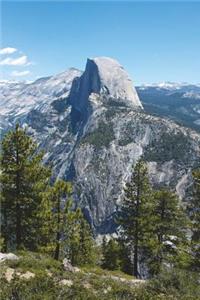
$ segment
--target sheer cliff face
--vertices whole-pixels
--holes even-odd
[[[82,76],[73,83],[70,97],[72,106],[76,109],[80,111],[84,111],[87,109],[90,96],[93,94],[103,96],[101,100],[107,103],[108,99],[112,99],[116,102],[123,103],[127,106],[134,108],[142,108],[142,105],[140,101],[136,91],[127,73],[119,63],[113,59],[105,57],[99,57],[101,58],[88,59],[87,62],[85,71]]]
[[[81,72],[73,70],[60,74],[55,77],[41,80],[32,84],[36,93],[34,97],[37,104],[24,110],[22,114],[16,114],[7,112],[2,114],[8,125],[18,121],[27,126],[29,131],[37,140],[46,153],[45,162],[51,162],[54,168],[54,175],[74,182],[74,198],[83,208],[86,216],[96,231],[101,233],[110,232],[114,229],[113,224],[113,217],[122,196],[123,186],[130,176],[132,165],[143,155],[148,163],[150,179],[154,185],[168,185],[184,198],[185,192],[191,181],[191,168],[198,163],[199,157],[200,136],[196,133],[167,120],[147,114],[143,109],[137,94],[126,72],[115,60],[108,58],[88,59],[85,71]],[[26,96],[28,102],[30,84],[21,89],[22,100]],[[7,88],[6,92],[15,103],[20,100],[20,96],[15,97]],[[49,97],[43,97],[47,91],[46,86],[47,84]],[[6,131],[6,123],[2,124]],[[51,87],[46,83],[51,81]],[[67,82],[66,86],[63,82]]]

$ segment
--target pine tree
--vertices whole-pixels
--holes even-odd
[[[57,260],[59,259],[61,250],[62,250],[63,244],[65,227],[67,222],[68,215],[70,215],[71,211],[72,203],[70,198],[72,189],[70,183],[62,180],[58,180],[50,187],[49,187],[48,191],[43,194],[43,200],[41,204],[41,209],[39,214],[39,218],[41,222],[41,228],[39,246],[40,250],[48,253],[53,255],[53,257]]]
[[[1,216],[1,228],[2,236],[4,239],[4,250],[6,251],[15,246],[18,249],[25,247],[33,250],[36,248],[38,227],[38,220],[37,218],[38,208],[41,202],[41,192],[47,188],[50,178],[50,170],[42,165],[43,153],[37,151],[37,144],[27,135],[25,130],[20,128],[18,124],[17,124],[14,130],[7,133],[2,142],[1,151]]]
[[[153,274],[157,274],[159,273],[164,262],[167,263],[171,263],[174,265],[182,259],[187,256],[187,241],[186,237],[187,219],[182,207],[180,206],[178,197],[174,193],[166,189],[162,189],[154,192],[155,204],[154,211],[155,219],[155,223],[154,232],[156,236],[156,239],[152,245],[150,255],[150,272]]]
[[[67,217],[65,234],[64,238],[64,242],[66,254],[69,260],[71,261],[72,265],[78,265],[93,264],[96,260],[97,256],[96,251],[97,250],[92,234],[90,227],[87,221],[86,221],[80,208],[75,209],[77,210],[71,212]]]
[[[106,254],[107,240],[106,236],[104,235],[102,240],[101,247],[102,262],[102,266],[106,265],[105,264],[104,262]]]
[[[130,182],[126,184],[124,196],[122,203],[120,214],[118,221],[121,225],[123,234],[126,238],[126,242],[129,246],[133,255],[133,274],[135,277],[139,277],[139,272],[138,267],[140,259],[144,255],[144,251],[148,244],[152,238],[152,229],[151,227],[153,223],[152,218],[153,220],[152,208],[153,210],[153,202],[152,193],[149,182],[147,168],[144,162],[141,159],[136,165],[133,172]]]
[[[53,256],[57,260],[62,257],[67,257],[73,265],[93,264],[96,258],[95,251],[95,245],[89,225],[85,219],[80,208],[73,210],[73,203],[71,197],[72,187],[70,183],[62,180],[58,180],[49,188],[48,192],[45,192],[41,206],[41,213],[39,218],[41,221],[41,228],[39,246],[40,251],[45,252]]]
[[[107,242],[105,238],[102,245],[103,260],[102,264],[103,268],[110,270],[115,270],[120,269],[121,264],[120,257],[120,248],[119,244],[116,239],[112,238],[110,238],[108,242]]]
[[[67,215],[66,225],[65,223],[64,243],[64,250],[67,257],[73,266],[74,265],[78,265],[79,263],[79,251],[80,231],[80,226],[79,222],[80,214],[80,209],[76,209],[75,211],[70,211],[72,212]]]
[[[198,169],[193,172],[193,196],[188,206],[189,215],[191,222],[191,230],[192,234],[191,239],[191,245],[192,263],[191,265],[192,269],[199,272],[200,270],[200,170]]]
[[[120,266],[120,270],[128,274],[132,275],[133,271],[132,254],[132,248],[130,244],[126,242],[126,239],[121,235],[119,235],[117,239],[117,240],[119,247],[119,252]]]
[[[89,264],[91,265],[95,263],[96,259],[96,249],[94,240],[92,234],[89,224],[84,217],[82,212],[81,211],[79,219],[80,229],[79,234],[80,232],[79,249],[79,265]]]

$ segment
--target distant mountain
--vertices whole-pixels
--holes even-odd
[[[167,83],[154,84],[150,85],[145,85],[137,87],[137,91],[141,100],[146,111],[160,116],[167,117],[183,125],[200,131],[200,85],[194,85],[186,83],[171,83],[167,82]]]
[[[6,126],[12,125],[13,121],[18,118],[22,119],[33,109],[37,109],[41,111],[45,111],[48,107],[50,103],[61,96],[63,97],[67,97],[69,93],[71,86],[72,82],[74,78],[80,76],[82,72],[73,68],[72,68],[67,71],[51,77],[40,78],[34,82],[30,83],[10,81],[0,81],[0,115],[2,124],[0,124],[2,129]],[[9,125],[9,120],[12,122]]]
[[[164,95],[160,102],[165,100],[172,91],[166,89],[154,87],[139,87],[136,91],[127,73],[119,63],[113,59],[104,57],[88,59],[84,72],[72,69],[52,77],[39,79],[32,83],[2,83],[0,87],[1,91],[1,128],[6,132],[15,122],[19,122],[23,126],[28,126],[28,131],[38,142],[40,147],[46,151],[45,163],[51,163],[54,169],[54,176],[72,180],[74,184],[74,197],[78,204],[82,206],[85,215],[97,233],[104,233],[113,231],[115,226],[113,221],[118,205],[121,200],[124,185],[130,176],[132,166],[142,155],[148,163],[149,175],[153,184],[157,186],[167,185],[177,192],[180,197],[184,197],[191,182],[191,169],[199,164],[199,155],[200,135],[189,128],[181,126],[170,120],[151,113],[157,105],[152,102],[157,100],[159,109],[163,108],[159,103],[159,95]],[[179,95],[179,99],[187,101]],[[152,92],[151,97],[147,96]]]

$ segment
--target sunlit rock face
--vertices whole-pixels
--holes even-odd
[[[85,111],[88,105],[88,101],[90,96],[94,94],[102,96],[101,101],[104,100],[105,102],[110,99],[112,99],[117,103],[123,103],[127,106],[134,108],[142,108],[142,105],[140,101],[136,91],[128,74],[119,63],[115,60],[111,58],[105,57],[100,57],[96,58],[87,60],[85,71],[81,77],[74,82],[70,96],[71,100],[71,104],[79,111]]]
[[[4,106],[8,110],[1,110],[1,115],[6,121],[1,124],[4,132],[16,122],[28,127],[28,132],[39,142],[39,147],[45,150],[44,162],[52,164],[54,172],[54,178],[59,177],[73,182],[74,188],[74,199],[83,209],[85,215],[96,233],[109,233],[115,230],[114,217],[123,196],[123,188],[126,181],[130,178],[132,167],[142,155],[147,162],[150,180],[154,186],[170,186],[180,197],[184,198],[188,187],[191,182],[191,169],[197,165],[199,160],[199,153],[200,137],[198,133],[168,120],[148,114],[144,109],[126,71],[114,59],[102,57],[88,60],[84,72],[73,69],[55,76],[38,80],[34,83],[22,84],[15,86],[4,85],[1,96]],[[6,105],[5,96],[10,99]],[[25,100],[30,104],[26,106]],[[15,106],[20,107],[15,111]]]

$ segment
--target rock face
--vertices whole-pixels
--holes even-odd
[[[4,93],[8,99],[12,99],[12,103],[24,105],[24,98],[28,103],[34,98],[35,102],[27,108],[15,114],[10,101],[8,103],[10,110],[5,105],[2,114],[5,121],[2,125],[5,131],[17,121],[24,126],[28,126],[28,131],[38,142],[40,147],[45,150],[45,163],[52,163],[54,170],[54,176],[73,181],[74,187],[74,197],[78,205],[82,206],[85,215],[97,233],[111,233],[115,228],[113,217],[121,200],[124,184],[130,177],[132,165],[143,155],[148,164],[150,179],[155,186],[164,185],[169,186],[183,198],[191,180],[191,169],[198,165],[199,155],[200,135],[194,131],[180,126],[172,121],[151,115],[144,110],[136,92],[126,72],[115,60],[108,58],[96,58],[87,60],[86,68],[83,73],[73,69],[60,75],[37,81],[19,88],[17,92],[4,87]],[[35,96],[27,94],[30,89],[35,91]],[[46,93],[48,89],[48,97]]]
[[[120,103],[124,103],[128,106],[133,107],[138,107],[142,108],[142,105],[130,79],[127,73],[119,63],[113,59],[106,57],[98,57],[100,58],[88,59],[87,62],[85,71],[79,80],[73,82],[72,91],[70,97],[72,106],[79,111],[85,111],[88,105],[88,101],[91,95],[94,94],[105,96],[101,100],[107,101],[109,99],[115,99],[113,100]]]

